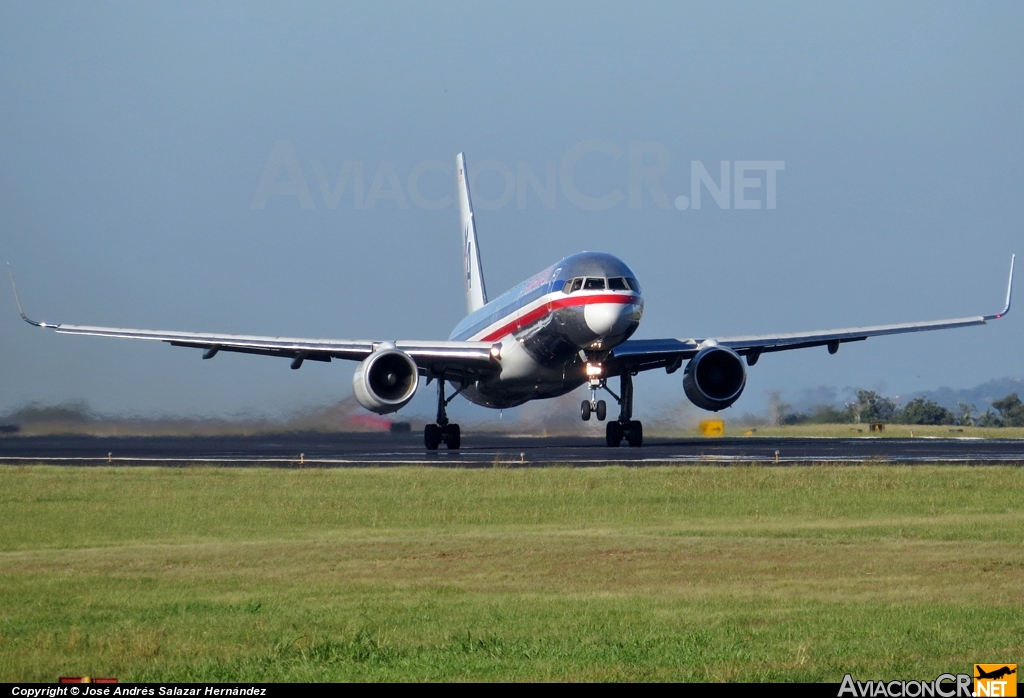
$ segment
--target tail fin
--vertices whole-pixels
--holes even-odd
[[[459,153],[456,159],[457,179],[461,224],[467,299],[467,312],[471,313],[487,304],[488,300],[486,292],[468,181],[468,170],[463,153]]]

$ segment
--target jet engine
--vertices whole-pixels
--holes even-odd
[[[739,398],[745,386],[746,372],[741,359],[733,350],[724,347],[710,346],[703,349],[689,361],[684,371],[683,382],[685,394],[692,403],[705,410],[717,411],[727,408]]]
[[[358,403],[363,407],[378,414],[385,414],[397,411],[410,401],[418,388],[418,369],[414,360],[407,354],[396,349],[385,349],[374,353],[359,364],[353,376],[354,395]]]

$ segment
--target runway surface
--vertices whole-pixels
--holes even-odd
[[[252,436],[174,437],[0,436],[0,464],[129,465],[185,466],[203,462],[225,466],[322,467],[356,467],[376,464],[395,465],[411,464],[447,467],[532,466],[563,464],[593,466],[617,463],[636,466],[693,462],[807,464],[819,462],[859,462],[993,464],[1024,465],[1024,440],[987,440],[964,438],[783,438],[749,437],[672,439],[649,438],[641,448],[607,448],[601,440],[584,437],[546,437],[464,434],[462,450],[427,452],[424,447],[421,433],[401,434],[373,433],[294,433]]]

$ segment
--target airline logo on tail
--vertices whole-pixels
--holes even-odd
[[[456,159],[457,177],[461,223],[463,235],[463,248],[466,279],[467,305],[467,311],[471,313],[487,304],[487,298],[481,265],[480,253],[470,195],[468,177],[464,156],[461,152]]]
[[[472,251],[472,246],[469,234],[469,226],[464,223],[463,230],[464,267],[466,278],[466,288],[467,292],[471,290],[472,286],[471,269],[470,263]],[[463,168],[458,168],[458,181],[460,185],[463,181]]]

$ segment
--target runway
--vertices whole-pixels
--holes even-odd
[[[445,467],[541,466],[565,464],[587,466],[618,464],[637,466],[706,462],[723,464],[751,462],[786,465],[838,462],[997,464],[1024,465],[1024,440],[988,440],[965,438],[778,438],[756,437],[707,438],[649,438],[641,448],[607,448],[602,440],[584,437],[536,437],[465,433],[460,451],[426,451],[420,433],[289,433],[253,436],[111,437],[69,436],[0,436],[0,464],[15,465],[48,464],[68,465],[181,466],[211,464],[229,467],[363,467],[373,465],[421,465]]]

